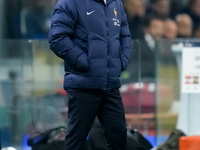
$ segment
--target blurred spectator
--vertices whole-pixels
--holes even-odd
[[[171,40],[176,38],[177,36],[178,29],[177,26],[176,22],[170,19],[167,19],[164,23],[164,38],[169,39]]]
[[[154,17],[149,17],[145,20],[144,29],[144,43],[142,43],[141,48],[141,77],[143,80],[144,81],[155,81],[155,71],[156,65],[155,67],[156,61],[156,40],[160,40],[163,36],[164,30],[164,23],[160,18]]]
[[[156,17],[150,16],[152,17],[147,17],[145,21],[144,28],[144,38],[147,43],[149,47],[149,48],[153,50],[155,47],[155,40],[158,40],[162,38],[164,33],[163,26],[164,28],[164,22],[160,19]]]
[[[168,65],[173,64],[175,64],[176,63],[173,52],[171,51],[172,41],[173,39],[174,41],[177,37],[178,29],[177,25],[175,21],[170,19],[167,19],[164,23],[164,38],[168,39],[167,40],[163,42],[160,43],[159,50],[159,56],[157,56],[161,59],[159,60],[162,60],[162,64]]]
[[[43,39],[47,38],[47,35],[50,29],[50,22],[54,5],[56,4],[55,0],[37,0],[35,1],[31,1],[30,3],[31,7],[27,8],[25,8],[22,12],[22,19],[21,23],[22,33],[23,34],[25,38],[31,38],[35,39],[35,38],[39,39]]]
[[[142,83],[143,82],[154,82],[155,80],[155,71],[156,65],[155,67],[156,61],[156,40],[158,40],[162,38],[163,36],[163,31],[164,23],[161,19],[154,17],[150,17],[150,16],[146,19],[145,20],[144,35],[143,39],[145,40],[139,42],[139,44],[136,44],[134,45],[138,47],[133,47],[134,51],[133,58],[130,60],[134,61],[132,62],[130,68],[131,66],[133,70],[131,74],[134,78],[134,79],[138,79],[138,75],[137,71],[141,72],[140,73]]]
[[[196,27],[199,23],[200,25],[200,0],[189,0],[187,7],[183,10],[183,12],[189,15],[192,19],[193,23],[193,27]]]
[[[142,38],[143,34],[143,28],[142,30],[144,16],[145,14],[145,7],[143,2],[141,1],[143,0],[125,0],[124,3],[124,8],[126,12],[127,16],[127,19],[129,26],[132,37],[132,39]]]
[[[146,15],[152,15],[158,17],[162,19],[165,19],[169,17],[170,7],[170,1],[168,0],[150,0],[150,3],[149,8],[148,8],[146,13],[148,14]]]
[[[177,15],[175,19],[178,27],[178,37],[181,38],[190,38],[192,35],[192,20],[190,16],[186,14],[180,14],[178,15]]]

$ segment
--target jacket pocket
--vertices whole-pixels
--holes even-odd
[[[116,58],[119,58],[121,63],[119,64],[121,68],[121,72],[123,69],[123,65],[122,58],[121,54],[122,55],[120,43],[119,39],[115,39],[115,43],[118,51],[118,57]]]
[[[125,70],[123,68],[122,53],[121,50],[121,47],[118,43],[119,51],[119,56],[121,64],[121,71]]]

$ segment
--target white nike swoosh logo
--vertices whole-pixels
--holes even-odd
[[[90,12],[87,12],[87,15],[89,15],[95,12],[95,10],[94,10]]]

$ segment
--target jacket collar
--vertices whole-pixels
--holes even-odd
[[[110,4],[112,2],[116,0],[106,0],[106,5]],[[104,0],[94,0],[96,1],[105,5]]]

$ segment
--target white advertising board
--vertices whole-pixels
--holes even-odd
[[[200,93],[200,47],[184,47],[182,51],[182,88],[182,93]]]

